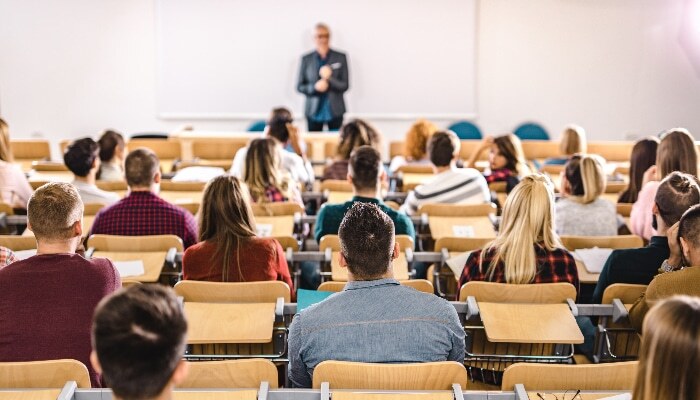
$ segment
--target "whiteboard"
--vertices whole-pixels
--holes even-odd
[[[476,0],[338,0],[334,1],[310,0],[283,1],[279,0],[156,0],[157,78],[157,107],[160,118],[264,118],[272,107],[283,105],[291,108],[297,117],[302,117],[304,96],[295,90],[301,55],[313,50],[314,25],[318,22],[329,24],[331,31],[331,48],[347,53],[350,72],[350,89],[345,95],[348,113],[369,117],[395,119],[425,117],[467,117],[475,115],[475,66]]]

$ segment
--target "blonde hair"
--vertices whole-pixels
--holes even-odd
[[[28,222],[37,240],[67,240],[75,237],[73,227],[77,221],[82,221],[84,206],[76,188],[68,183],[53,182],[41,186],[33,193],[28,202],[27,211]]]
[[[253,201],[263,203],[267,201],[265,194],[266,189],[272,186],[281,192],[283,196],[289,199],[291,184],[286,178],[280,168],[280,157],[275,139],[269,138],[262,138],[251,141],[247,151],[245,165],[244,180],[248,188]]]
[[[11,145],[9,135],[9,129],[8,125],[4,120],[0,118],[0,160],[7,162],[13,162],[14,160],[11,148]]]
[[[417,161],[426,158],[428,143],[431,137],[438,129],[436,125],[429,121],[424,119],[420,119],[411,126],[405,136],[404,155],[407,160]]]
[[[685,296],[674,296],[659,303],[649,311],[643,323],[643,334],[636,380],[633,392],[633,400],[657,400],[700,399],[700,385],[697,376],[700,365],[700,298]]]
[[[570,193],[573,199],[581,203],[586,204],[592,203],[604,192],[607,179],[604,170],[605,161],[602,157],[595,155],[574,155],[568,161],[565,168],[565,176],[570,188]]]
[[[585,153],[587,149],[586,134],[584,128],[573,124],[566,127],[562,134],[560,141],[560,152],[564,155],[572,155],[578,153]]]
[[[500,229],[496,239],[487,245],[481,254],[495,252],[487,271],[488,280],[492,279],[500,262],[504,263],[504,274],[507,283],[522,284],[532,283],[537,273],[535,246],[539,245],[549,251],[562,246],[553,228],[554,202],[554,186],[548,178],[540,174],[532,174],[524,177],[508,196],[504,206]],[[480,261],[480,269],[483,273],[483,257]]]

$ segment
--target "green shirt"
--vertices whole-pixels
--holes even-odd
[[[338,234],[338,231],[345,214],[356,201],[376,204],[391,218],[395,226],[395,235],[407,235],[415,240],[415,230],[411,220],[406,214],[397,211],[387,206],[380,199],[354,196],[351,200],[343,204],[326,204],[320,210],[316,222],[314,230],[314,235],[317,242],[324,236],[330,234]]]

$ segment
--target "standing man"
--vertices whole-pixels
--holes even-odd
[[[349,74],[346,54],[330,49],[329,45],[330,39],[330,31],[327,25],[319,22],[315,28],[315,34],[316,50],[303,56],[297,84],[297,90],[306,96],[305,109],[308,131],[321,131],[326,124],[329,130],[338,130],[343,123],[343,115],[346,110],[343,95],[349,88]]]

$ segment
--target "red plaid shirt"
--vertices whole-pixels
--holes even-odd
[[[499,169],[495,169],[491,171],[491,174],[483,176],[487,182],[487,183],[508,181],[507,180],[509,177],[514,176],[511,170],[504,168]]]
[[[185,249],[197,242],[197,235],[198,229],[196,221],[192,215],[186,210],[171,204],[151,192],[145,191],[131,192],[128,196],[109,207],[102,209],[96,216],[90,234],[102,234],[132,236],[173,234],[182,238]]]
[[[577,269],[575,261],[572,255],[566,250],[557,248],[552,251],[548,251],[538,245],[535,248],[537,264],[537,271],[533,283],[545,283],[568,282],[572,284],[576,287],[577,293],[579,290],[579,282]],[[465,266],[459,281],[459,287],[470,281],[489,281],[501,283],[506,283],[503,261],[498,263],[494,272],[493,278],[489,280],[487,274],[491,261],[495,255],[495,249],[486,254],[480,249],[472,252],[467,259]],[[483,270],[480,270],[480,260],[483,256]]]
[[[0,246],[0,269],[7,265],[8,265],[16,261],[17,261],[16,257],[14,253],[11,249],[4,247]]]

